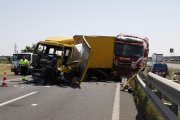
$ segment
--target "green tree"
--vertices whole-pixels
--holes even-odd
[[[35,44],[32,44],[32,46],[26,46],[25,49],[21,50],[21,51],[26,53],[29,52],[33,52],[36,46]]]

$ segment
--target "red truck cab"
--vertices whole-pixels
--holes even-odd
[[[149,47],[148,38],[144,37],[139,37],[134,35],[122,34],[122,33],[118,35],[115,40],[114,63],[114,71],[117,71],[114,73],[119,75],[117,76],[128,77],[133,74],[139,71],[139,70],[143,70],[146,67],[149,50]]]

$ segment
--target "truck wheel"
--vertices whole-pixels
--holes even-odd
[[[17,70],[15,73],[14,71],[15,75],[19,75],[18,74]]]
[[[36,85],[40,82],[36,79],[33,79],[33,83]]]

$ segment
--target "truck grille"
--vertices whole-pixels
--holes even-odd
[[[117,71],[115,72],[122,76],[127,76],[132,75],[133,71],[132,67],[131,66],[131,62],[118,62],[118,64],[116,65],[114,65],[114,71]]]

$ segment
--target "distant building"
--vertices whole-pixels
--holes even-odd
[[[164,56],[164,60],[167,61],[180,61],[180,56]]]

